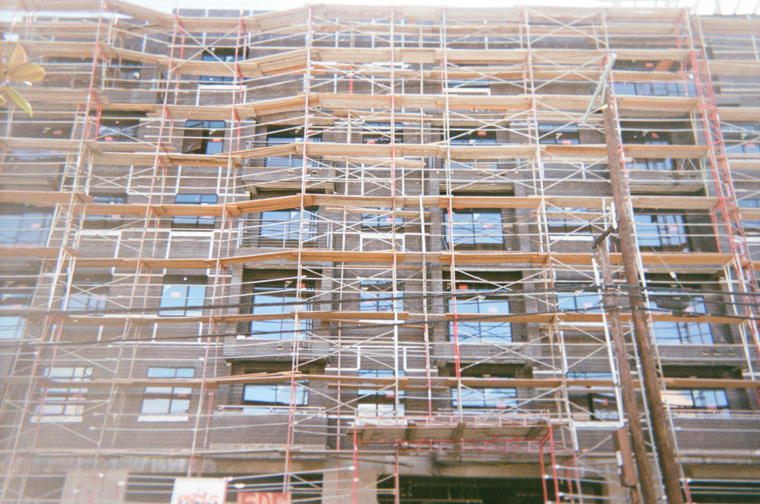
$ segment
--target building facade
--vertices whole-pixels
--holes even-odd
[[[165,15],[122,2],[6,2],[4,51],[18,44],[48,72],[44,82],[20,89],[33,106],[33,117],[6,105],[3,112],[0,206],[2,422],[2,503],[169,503],[176,477],[226,478],[228,503],[248,492],[287,492],[292,502],[343,504],[631,502],[638,490],[620,479],[631,464],[619,467],[614,438],[629,421],[643,425],[652,469],[660,481],[647,408],[641,400],[640,359],[632,340],[629,295],[644,299],[666,417],[686,502],[740,503],[760,501],[760,430],[756,258],[760,251],[760,19],[750,16],[698,17],[685,10],[376,8],[317,5],[284,12],[181,11]],[[604,285],[594,244],[622,212],[634,223],[640,289],[625,287],[618,237],[608,239],[613,283]],[[604,292],[621,308],[626,349],[643,413],[633,420],[625,413]],[[623,146],[614,154],[624,171],[625,205],[613,205],[605,129]],[[614,124],[604,122],[602,93],[611,99]]]

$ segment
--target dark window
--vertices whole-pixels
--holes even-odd
[[[725,152],[733,154],[760,154],[760,131],[757,125],[753,124],[724,124],[721,128],[725,145]]]
[[[448,314],[456,313],[458,317],[456,328],[459,343],[496,342],[508,342],[512,341],[511,323],[503,321],[489,320],[487,318],[496,318],[500,316],[507,316],[510,312],[509,302],[504,291],[497,291],[461,282],[457,284],[455,307],[452,299],[448,298]],[[452,342],[454,337],[455,324],[452,320],[449,324],[449,332]]]
[[[582,417],[588,415],[592,420],[605,421],[615,421],[619,418],[615,393],[612,391],[606,392],[592,391],[592,387],[588,387],[588,391],[584,391],[583,388],[574,386],[568,389],[569,398],[575,411],[576,415]],[[612,380],[612,376],[610,373],[590,372],[567,372],[568,378],[583,379],[589,379]]]
[[[579,133],[577,125],[570,124],[566,125],[552,124],[539,125],[538,131],[540,144],[555,144],[566,145],[579,144]]]
[[[219,154],[223,151],[225,131],[226,126],[224,121],[214,121],[186,120],[183,148],[183,153],[198,154]]]
[[[296,311],[309,311],[311,307],[308,299],[313,295],[313,287],[304,285],[301,290],[301,300],[297,297],[298,291],[293,281],[274,281],[254,285],[252,292],[252,315],[284,315],[278,318],[251,321],[250,328],[250,336],[254,338],[276,340],[290,340],[295,339],[295,319],[290,314]],[[311,319],[300,319],[299,328],[301,332],[300,340],[306,338],[311,326]]]
[[[303,244],[316,240],[317,232],[317,208],[309,208],[302,212],[298,209],[265,211],[261,212],[260,241],[260,246],[281,246],[296,245],[300,240]],[[300,226],[303,220],[303,227]]]
[[[494,130],[479,129],[474,131],[472,130],[458,130],[452,129],[450,132],[450,142],[452,145],[457,144],[470,145],[497,144],[496,133]]]
[[[36,415],[59,417],[63,420],[80,421],[84,411],[88,389],[81,387],[58,387],[50,386],[40,399],[40,403],[36,408]],[[59,381],[86,382],[90,381],[93,373],[93,368],[80,366],[74,367],[56,367],[47,367],[42,375],[54,382]]]
[[[478,245],[485,245],[498,246],[504,244],[502,212],[498,210],[480,209],[453,210],[451,229],[454,238],[453,243],[455,247],[459,245],[469,246]],[[446,232],[447,244],[452,242],[449,235],[448,213],[444,213],[444,224]]]
[[[361,311],[381,312],[394,310],[394,290],[392,281],[378,280],[362,280],[360,284],[361,293],[360,296],[361,300],[360,307]],[[400,311],[403,310],[402,289],[398,288],[397,290],[396,309]]]
[[[286,145],[303,142],[303,128],[295,128],[270,127],[267,133],[267,146],[272,147]],[[289,155],[287,156],[271,156],[266,158],[265,163],[265,167],[280,168],[286,168],[303,167],[303,155]],[[321,134],[311,134],[308,138],[308,142],[316,143],[321,142]],[[315,163],[312,159],[307,159],[307,166],[313,166]]]
[[[212,48],[203,52],[201,61],[214,62],[233,63],[237,60],[240,61],[246,59],[246,48],[224,47]],[[230,76],[201,76],[199,80],[203,83],[230,83],[234,82],[234,77]],[[234,65],[231,65],[230,73],[234,72]]]
[[[655,145],[672,145],[672,140],[670,132],[632,129],[624,129],[621,135],[623,140],[624,144]],[[635,158],[630,168],[640,170],[663,171],[672,171],[674,167],[673,159],[669,158],[662,158],[658,159],[654,158],[649,159],[645,158]]]
[[[145,387],[141,408],[141,415],[186,415],[189,411],[192,388],[188,387],[159,386],[161,387]],[[166,379],[188,379],[194,377],[195,369],[190,367],[149,367],[147,374],[147,378]],[[149,420],[144,417],[140,420]]]
[[[172,226],[179,228],[209,228],[214,226],[216,219],[212,216],[201,216],[194,215],[190,216],[174,216],[172,222]],[[175,201],[176,204],[191,205],[213,205],[217,203],[218,199],[217,194],[176,194]]]
[[[689,251],[688,240],[683,215],[677,214],[639,214],[634,216],[634,222],[639,246],[642,248],[647,248],[658,251],[679,251],[684,252]]]
[[[202,307],[205,301],[205,295],[207,280],[206,276],[192,276],[184,277],[169,275],[164,277],[160,305],[160,309],[158,313],[161,316],[177,316],[198,317],[202,315],[203,311]]]
[[[0,214],[0,245],[46,245],[50,230],[52,214],[43,209],[25,205],[6,205],[2,210],[7,213]]]
[[[111,142],[134,142],[138,141],[137,136],[137,132],[139,123],[139,119],[120,118],[104,118],[100,120],[96,141]]]
[[[87,214],[82,226],[91,229],[110,229],[121,225],[123,222],[122,216],[118,214]],[[124,194],[114,194],[112,195],[92,195],[93,200],[92,203],[99,205],[122,205],[127,203],[127,196]]]

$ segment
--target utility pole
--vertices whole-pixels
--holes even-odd
[[[651,469],[649,463],[639,409],[635,393],[635,388],[624,339],[619,306],[617,296],[612,293],[613,283],[607,247],[607,240],[605,235],[602,240],[598,240],[595,244],[596,253],[600,263],[604,288],[604,306],[608,316],[608,321],[612,338],[614,355],[616,360],[620,382],[623,407],[627,421],[628,431],[631,437],[639,484],[644,504],[656,504],[658,500]],[[633,486],[631,491],[635,492],[637,487]]]
[[[635,248],[633,241],[633,226],[629,218],[621,163],[622,147],[617,123],[613,114],[613,104],[611,95],[608,91],[605,96],[603,111],[605,136],[613,200],[617,211],[617,226],[626,282],[629,289],[630,306],[634,329],[634,340],[639,356],[644,388],[644,395],[649,410],[655,446],[667,498],[669,504],[683,504],[678,464],[666,420],[664,407],[659,387],[660,383],[654,359],[640,281]]]

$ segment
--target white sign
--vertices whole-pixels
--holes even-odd
[[[227,488],[227,482],[226,478],[176,478],[175,481],[172,495],[171,504],[225,504]]]

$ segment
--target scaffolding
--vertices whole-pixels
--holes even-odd
[[[4,51],[17,42],[48,73],[43,83],[23,90],[35,110],[33,119],[12,108],[4,112],[0,167],[2,290],[1,335],[3,488],[0,502],[143,502],[160,499],[170,476],[221,476],[239,491],[289,491],[299,502],[358,503],[415,501],[401,495],[401,476],[439,475],[421,463],[458,468],[444,473],[463,478],[462,466],[523,467],[543,488],[537,502],[628,502],[630,489],[619,483],[613,436],[627,422],[640,422],[650,432],[649,413],[629,420],[624,411],[602,292],[617,292],[628,342],[632,328],[620,252],[610,251],[615,285],[604,285],[592,252],[593,241],[625,211],[635,223],[637,255],[660,381],[685,496],[690,504],[715,491],[758,496],[760,352],[756,274],[760,215],[760,101],[760,19],[749,17],[699,17],[683,9],[476,9],[315,5],[289,11],[162,14],[121,1],[36,2],[6,2]],[[612,205],[601,99],[593,94],[608,62],[617,58],[610,77],[626,181],[627,208]],[[639,389],[639,355],[627,348]]]

